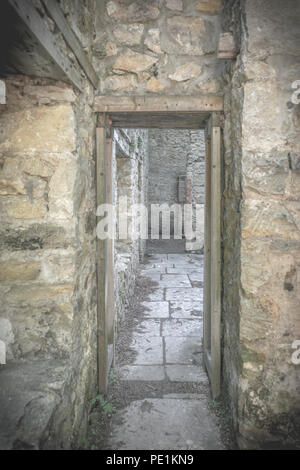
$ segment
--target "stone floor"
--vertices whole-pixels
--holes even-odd
[[[142,381],[150,384],[158,381],[171,383],[180,384],[200,383],[208,386],[208,379],[202,365],[203,289],[203,256],[193,254],[153,254],[148,257],[147,264],[142,265],[140,275],[148,277],[157,283],[150,296],[143,301],[144,310],[141,316],[140,322],[133,335],[131,347],[135,352],[132,362],[121,367],[119,373],[123,381]],[[223,449],[220,434],[208,406],[209,397],[207,393],[200,394],[196,393],[170,393],[160,398],[145,397],[144,399],[132,401],[128,406],[117,412],[113,419],[110,437],[108,443],[109,449],[132,450],[149,449],[153,450],[166,449],[180,450],[197,449]]]

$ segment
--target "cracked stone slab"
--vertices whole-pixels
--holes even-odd
[[[142,265],[144,270],[155,269],[163,269],[170,268],[174,267],[174,264],[166,261],[167,262],[156,262]]]
[[[131,343],[130,348],[134,350],[136,354],[133,364],[140,365],[149,365],[157,364],[155,365],[163,364],[163,345],[161,337],[152,337],[146,336],[142,334],[135,334],[133,338]]]
[[[199,365],[166,365],[166,373],[170,381],[175,382],[194,382],[204,384],[208,384],[208,378],[203,368]]]
[[[153,302],[160,301],[164,301],[164,289],[162,288],[154,288],[152,292],[147,295],[147,300]]]
[[[172,274],[163,274],[161,280],[159,284],[160,287],[191,287],[191,284],[189,279],[187,275],[185,274],[178,274],[180,275]]]
[[[150,281],[159,282],[161,279],[161,274],[158,272],[153,272],[152,269],[150,273],[149,271],[151,270],[147,271],[144,271],[140,274],[144,277],[150,278],[152,280]]]
[[[183,336],[193,336],[202,338],[203,334],[203,323],[198,319],[169,319],[164,321],[163,320],[162,331],[162,336],[176,336],[178,337]]]
[[[169,316],[169,303],[164,301],[144,301],[146,302],[142,302],[142,304],[145,308],[144,313],[143,311],[143,316],[149,318],[168,318]]]
[[[193,267],[182,267],[184,266],[176,267],[176,266],[173,268],[166,268],[167,274],[185,274],[189,275],[192,273],[197,273],[195,274],[202,273],[203,276],[203,269],[199,268],[200,269],[196,269]]]
[[[199,395],[198,394],[188,393],[168,393],[161,396],[164,398],[170,398],[183,399],[181,400],[188,399],[192,399],[197,400],[199,399]]]
[[[151,274],[162,274],[166,273],[166,268],[162,267],[164,268],[159,267],[161,268],[155,268],[143,269],[140,271],[140,275],[143,276],[147,276]]]
[[[203,263],[201,262],[189,260],[190,261],[186,261],[178,262],[174,264],[174,268],[181,269],[179,268],[186,269],[191,269],[195,271],[202,270],[203,270]],[[169,267],[173,267],[171,266],[166,266]]]
[[[175,264],[178,262],[189,261],[190,257],[190,255],[188,254],[168,254],[168,260],[171,261]]]
[[[196,301],[182,301],[170,302],[170,308],[171,318],[202,318],[203,316],[203,302],[200,300]]]
[[[148,258],[149,261],[152,262],[158,262],[167,261],[168,257],[168,255],[166,254],[151,254]]]
[[[166,301],[192,301],[199,300],[199,301],[203,299],[203,290],[202,288],[182,287],[180,288],[166,288]]]
[[[209,410],[207,400],[201,395],[197,395],[198,399],[162,398],[153,398],[133,401],[124,409],[117,412],[114,416],[112,422],[112,431],[107,448],[117,450],[223,450],[219,431]]]
[[[165,344],[166,364],[187,364],[194,365],[201,364],[202,356],[202,338],[188,337],[169,337],[167,336],[163,339],[165,340]]]
[[[188,276],[191,282],[203,282],[204,280],[204,273],[199,271],[200,272],[196,272],[195,271],[188,273]]]
[[[142,334],[146,336],[160,336],[160,320],[156,319],[151,319],[147,320],[143,320],[138,326],[136,331],[140,334]]]
[[[123,366],[120,370],[120,374],[121,380],[136,381],[161,381],[165,380],[165,373],[164,366],[156,365],[129,365],[127,366]]]

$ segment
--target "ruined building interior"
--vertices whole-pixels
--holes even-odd
[[[300,12],[299,0],[21,0],[1,0],[0,11],[0,449],[110,449],[117,450],[296,449],[300,448]],[[105,203],[113,208],[109,219],[113,233],[118,233],[126,217],[126,236],[103,238],[99,235]],[[198,236],[185,236],[184,216],[187,204],[192,207],[192,225]],[[167,206],[178,208],[170,214],[170,237],[163,237],[163,222]],[[137,236],[141,222],[138,206],[147,209],[146,237]],[[156,226],[151,211],[162,205]]]

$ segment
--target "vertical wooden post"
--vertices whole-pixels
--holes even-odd
[[[211,381],[212,393],[214,399],[220,394],[221,374],[221,132],[218,114],[212,112],[211,147],[211,343],[212,365]]]
[[[98,387],[100,393],[106,393],[107,386],[108,346],[108,334],[106,308],[106,297],[105,293],[106,289],[106,240],[100,240],[97,236],[96,249],[96,254],[97,258],[96,262],[97,266],[97,302],[98,342]],[[106,202],[106,138],[105,117],[104,115],[100,126],[96,130],[96,142],[97,150],[96,173],[96,196],[97,208]]]
[[[206,367],[209,372],[210,367],[211,345],[211,222],[210,224],[211,216],[211,125],[210,119],[205,130],[206,151],[205,160],[205,231],[204,254],[204,303],[203,307],[204,313],[203,343],[204,349],[204,358]]]
[[[115,318],[114,299],[114,238],[109,238],[106,242],[106,304],[108,339],[108,373],[114,359],[114,322]],[[113,141],[111,137],[106,139],[106,203],[113,205],[111,214],[112,220],[110,221],[113,227],[115,224],[115,215],[113,210],[114,198],[113,164]]]
[[[204,362],[209,376],[213,399],[217,398],[220,392],[221,362],[221,224],[220,220],[221,214],[221,131],[217,113],[212,113],[206,129],[206,158],[205,225],[205,269],[204,302],[204,333],[203,337],[204,357]]]

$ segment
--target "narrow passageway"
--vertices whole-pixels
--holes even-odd
[[[125,364],[115,366],[125,390],[131,390],[127,405],[117,411],[112,420],[111,427],[105,448],[122,450],[131,449],[179,449],[183,450],[194,449],[224,449],[214,416],[209,407],[210,397],[207,377],[202,364],[203,278],[203,255],[181,253],[170,254],[151,253],[147,257],[145,263],[141,264],[138,281],[144,279],[154,287],[140,299],[139,318],[133,330],[130,342],[131,353]]]

